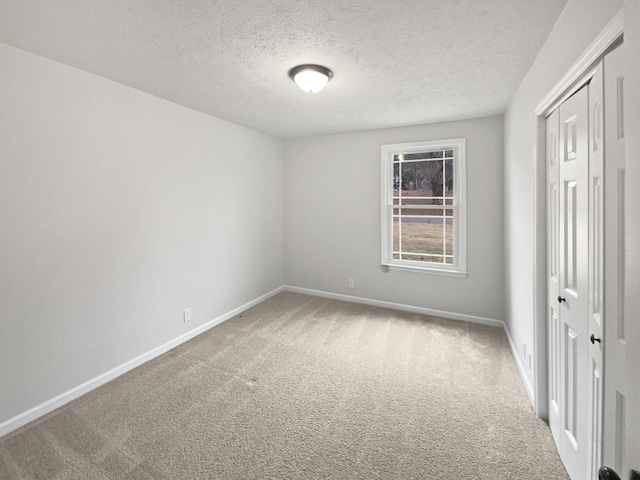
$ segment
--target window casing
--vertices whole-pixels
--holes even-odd
[[[466,138],[385,145],[381,148],[382,169],[381,182],[381,263],[383,267],[456,276],[466,276]]]

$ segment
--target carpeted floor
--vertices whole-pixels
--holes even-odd
[[[244,479],[492,479],[568,479],[546,424],[534,416],[516,369],[504,332],[497,328],[435,318],[292,293],[282,293],[12,434],[0,439],[0,479]]]

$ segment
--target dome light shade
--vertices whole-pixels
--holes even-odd
[[[306,64],[294,67],[289,71],[289,75],[302,90],[311,93],[316,93],[324,88],[332,77],[334,73],[329,69],[320,65]]]

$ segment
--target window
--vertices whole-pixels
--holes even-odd
[[[460,138],[449,140],[383,145],[381,150],[382,162],[382,207],[381,264],[389,268],[421,271],[456,276],[466,276],[466,210],[465,193],[466,139]]]

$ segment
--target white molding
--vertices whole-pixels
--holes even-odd
[[[512,354],[524,385],[527,394],[532,405],[534,404],[534,391],[532,383],[527,375],[525,366],[524,366],[513,341],[511,337],[508,329],[505,324],[503,324],[505,333],[509,342]]]
[[[391,264],[381,264],[381,267],[385,270],[394,270],[411,272],[418,273],[425,273],[433,275],[438,275],[451,277],[466,278],[468,275],[466,271],[450,270],[443,268],[427,267],[399,264],[389,263]]]
[[[583,52],[578,59],[544,98],[535,110],[537,116],[550,114],[558,103],[562,103],[566,97],[572,93],[585,83],[592,76],[594,72],[589,72],[604,54],[611,45],[615,43],[623,33],[624,24],[623,19],[623,11],[621,8],[605,27],[595,38]]]
[[[73,388],[26,411],[19,414],[0,424],[0,437],[5,435],[43,416],[100,386],[157,357],[233,317],[246,310],[283,291],[284,287],[281,286],[222,315],[143,354]]]
[[[500,320],[465,314],[444,311],[427,308],[407,305],[361,297],[346,295],[285,285],[283,290],[291,292],[311,295],[338,300],[398,310],[456,320],[469,322],[504,328],[504,322]]]
[[[533,264],[533,329],[532,348],[535,355],[533,365],[533,392],[532,405],[537,416],[546,420],[548,416],[548,397],[547,375],[548,371],[547,356],[547,346],[548,342],[547,329],[547,285],[546,281],[547,271],[547,237],[546,224],[547,218],[546,185],[546,120],[544,116],[536,116],[536,144],[534,148],[534,161],[538,162],[542,155],[542,165],[534,164],[534,174],[533,229],[534,241]]]

